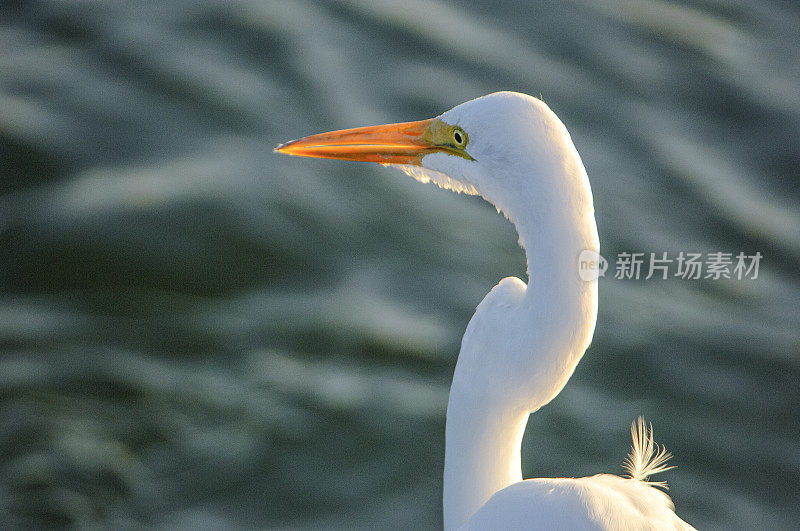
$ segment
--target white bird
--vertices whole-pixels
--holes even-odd
[[[292,155],[376,162],[397,167],[417,179],[460,192],[479,194],[504,213],[517,229],[520,245],[526,250],[529,285],[515,277],[503,278],[482,301],[466,328],[453,378],[447,410],[443,504],[444,529],[694,529],[675,514],[671,500],[647,476],[668,469],[664,462],[671,456],[655,444],[642,419],[632,426],[633,448],[626,463],[630,478],[602,474],[583,478],[541,478],[521,480],[521,443],[529,415],[551,401],[565,385],[592,340],[597,314],[597,279],[582,281],[577,268],[582,251],[600,252],[590,185],[583,164],[564,125],[542,101],[521,93],[499,92],[466,102],[431,120],[343,130],[310,136],[278,146],[276,151]]]

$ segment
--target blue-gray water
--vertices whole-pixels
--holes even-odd
[[[513,227],[482,200],[448,193],[379,166],[296,159],[271,154],[276,143],[330,129],[431,117],[463,101],[503,88],[541,96],[568,126],[592,180],[603,252],[762,252],[759,280],[602,280],[596,339],[561,395],[531,418],[524,444],[524,474],[548,476],[620,473],[632,419],[641,414],[654,423],[656,439],[674,452],[676,469],[665,474],[680,516],[702,529],[790,529],[800,526],[800,273],[800,10],[791,2],[613,0],[539,3],[505,0],[490,3],[385,0],[376,2],[9,2],[0,7],[0,518],[1,527],[34,525],[187,528],[334,527],[435,527],[439,525],[445,405],[460,338],[476,304],[502,276],[525,274]]]

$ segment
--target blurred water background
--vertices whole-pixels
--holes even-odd
[[[671,3],[654,0],[442,2],[433,0],[214,2],[3,2],[0,20],[0,526],[81,526],[187,528],[433,528],[439,526],[446,398],[461,336],[477,303],[503,276],[526,274],[512,225],[479,198],[458,196],[375,165],[294,159],[270,153],[276,143],[323,130],[432,117],[463,101],[504,88],[541,96],[568,126],[592,181],[602,248],[606,257],[625,251],[763,253],[758,281],[601,280],[599,321],[594,342],[563,393],[531,419],[523,446],[526,477],[620,473],[632,419],[641,413],[654,423],[656,438],[674,453],[676,469],[664,475],[680,515],[701,529],[788,529],[800,527],[800,273],[800,10],[794,2],[705,0]]]

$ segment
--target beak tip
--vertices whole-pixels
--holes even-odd
[[[274,149],[273,147],[273,153],[291,154],[286,151],[286,149],[295,141],[291,141],[287,142],[278,144]]]

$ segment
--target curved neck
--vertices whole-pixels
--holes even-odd
[[[521,194],[502,198],[484,196],[501,208],[516,227],[528,260],[529,285],[518,300],[493,302],[504,295],[502,290],[493,290],[481,304],[472,320],[456,366],[447,411],[444,487],[444,529],[457,529],[496,492],[521,480],[521,444],[529,414],[552,400],[565,385],[590,342],[593,334],[597,309],[597,281],[583,282],[578,275],[578,255],[585,249],[600,252],[590,187],[578,155],[572,147],[573,157],[567,157],[564,166],[552,168],[556,178],[537,183]],[[466,344],[468,333],[471,341],[490,351],[476,352]],[[496,334],[486,329],[493,326],[503,329]],[[481,332],[486,338],[474,341]],[[511,335],[515,341],[503,341]]]
[[[444,482],[444,530],[458,529],[497,491],[522,480],[521,463],[521,443],[530,412],[522,408],[514,408],[504,404],[489,403],[473,396],[466,384],[466,378],[452,385],[447,412]]]

